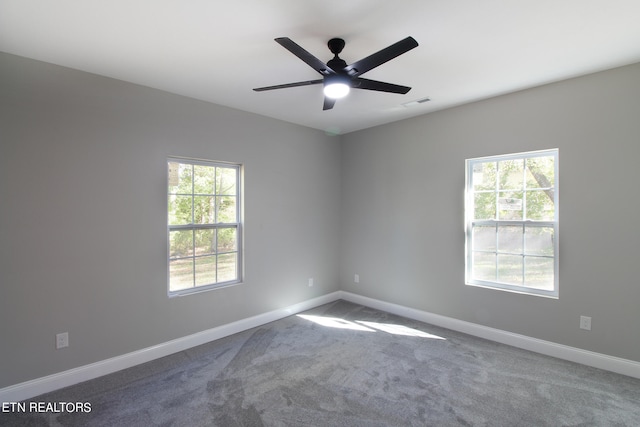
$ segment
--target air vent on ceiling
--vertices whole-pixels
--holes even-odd
[[[418,106],[418,105],[423,104],[430,101],[431,100],[429,97],[425,97],[417,100],[411,101],[403,104],[401,105],[407,108]]]

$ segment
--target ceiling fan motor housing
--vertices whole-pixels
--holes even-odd
[[[342,59],[337,56],[343,49],[345,45],[345,40],[338,38],[334,38],[328,41],[328,46],[331,52],[335,55],[334,58],[328,61],[327,64],[331,69],[338,73],[339,73],[347,67],[347,63]]]

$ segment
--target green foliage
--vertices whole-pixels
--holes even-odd
[[[474,192],[474,219],[517,220],[553,220],[555,215],[554,198],[554,158],[550,156],[492,162],[476,163],[473,168],[472,184]]]

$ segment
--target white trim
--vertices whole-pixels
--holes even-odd
[[[144,363],[212,341],[278,320],[309,309],[338,300],[340,296],[339,292],[334,292],[329,294],[298,303],[291,306],[254,316],[163,343],[136,351],[58,373],[28,381],[0,389],[0,402],[17,402],[72,385]]]
[[[340,291],[342,299],[358,304],[456,331],[538,353],[558,358],[640,379],[640,362],[616,357],[551,342],[477,324],[403,306],[343,291]]]
[[[311,299],[297,304],[244,319],[123,355],[0,389],[0,402],[17,402],[124,369],[181,351],[311,309],[341,299],[401,316],[527,350],[640,379],[640,362],[629,360],[559,344],[480,325],[347,292],[337,291],[332,293]]]

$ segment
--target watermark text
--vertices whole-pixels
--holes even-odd
[[[0,413],[87,413],[91,412],[91,402],[46,402],[30,401],[28,402],[2,402],[0,409]]]

